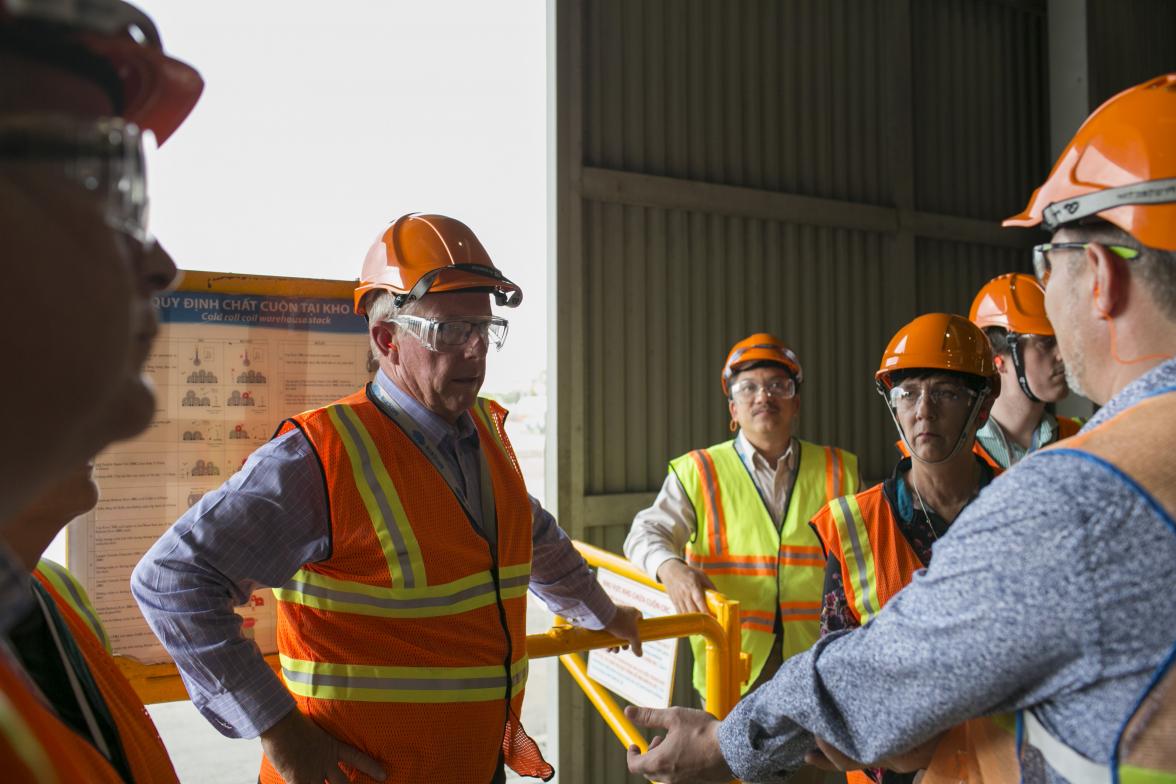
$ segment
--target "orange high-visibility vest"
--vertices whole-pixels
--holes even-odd
[[[849,610],[859,624],[864,625],[875,617],[886,603],[912,580],[914,573],[924,566],[901,532],[892,508],[885,495],[883,482],[854,496],[842,497],[831,502],[811,521],[828,557],[830,553],[838,558]],[[862,772],[852,771],[846,774],[849,784],[872,784],[872,779]],[[994,473],[1000,473],[1000,467],[993,466]],[[959,732],[966,732],[962,724]]]
[[[304,565],[284,587],[274,590],[278,600],[278,646],[284,679],[300,710],[331,735],[380,761],[390,781],[406,784],[428,781],[490,782],[501,756],[519,774],[549,778],[554,774],[518,721],[527,672],[525,614],[532,545],[532,509],[518,465],[504,431],[505,409],[481,398],[472,409],[484,463],[482,494],[492,493],[497,517],[497,555],[493,553],[439,471],[394,421],[382,412],[364,390],[323,408],[305,412],[284,423],[280,433],[296,427],[305,435],[322,465],[331,522],[331,555],[325,561]],[[283,781],[266,759],[260,777],[264,784]],[[354,781],[371,781],[356,771]]]
[[[899,529],[896,519],[880,483],[858,494],[835,499],[822,508],[810,523],[820,539],[826,558],[830,555],[836,556],[840,563],[843,584],[849,609],[859,624],[863,625],[877,615],[883,605],[909,583],[914,573],[924,566]]]
[[[178,779],[165,747],[144,705],[109,653],[104,635],[79,583],[61,566],[43,560],[34,571],[34,576],[49,593],[66,623],[115,724],[123,751],[136,784],[176,784]]]
[[[972,732],[961,734],[954,731],[941,740],[923,780],[925,784],[945,784],[962,781],[972,784],[1014,784],[1020,780],[1020,754],[1015,741],[1020,734],[1025,745],[1038,749],[1049,766],[1073,784],[1169,784],[1176,781],[1176,637],[1131,714],[1122,723],[1114,748],[1107,752],[1113,766],[1090,760],[1057,738],[1027,710],[1017,716],[1023,732],[1016,733],[1004,722],[980,719],[967,722]],[[1080,455],[1102,466],[1112,478],[1127,485],[1165,519],[1170,530],[1176,535],[1176,453],[1170,447],[1176,434],[1176,389],[1165,389],[1109,419],[1094,429],[1045,448],[1043,457],[1050,454]]]
[[[108,762],[90,743],[73,732],[41,700],[32,690],[31,682],[16,670],[17,665],[0,655],[0,768],[6,781],[39,784],[74,784],[81,781],[90,784],[125,784],[120,776]]]

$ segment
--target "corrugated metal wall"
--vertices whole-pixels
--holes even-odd
[[[1176,71],[1176,2],[1169,0],[1087,0],[1088,55],[1090,64],[1090,106],[1094,108],[1122,90],[1160,74]]]
[[[998,229],[999,219],[1018,210],[1049,168],[1044,2],[967,0],[552,0],[554,54],[554,177],[555,329],[552,364],[556,476],[549,486],[562,524],[574,535],[618,552],[633,514],[651,501],[672,456],[728,438],[726,406],[718,385],[719,368],[731,343],[753,331],[771,330],[793,344],[806,368],[799,435],[857,451],[867,478],[888,474],[893,462],[893,428],[872,386],[872,374],[889,336],[918,313],[933,310],[965,311],[977,287],[1000,272],[1026,268],[1028,236]],[[609,783],[624,780],[624,753],[594,712],[564,683],[559,781]]]

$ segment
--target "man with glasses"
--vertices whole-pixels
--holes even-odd
[[[693,781],[783,781],[806,760],[830,759],[844,767],[856,760],[871,764],[910,750],[965,722],[934,745],[925,782],[998,780],[1030,782],[1160,782],[1176,778],[1176,601],[1176,481],[1176,179],[1176,74],[1167,74],[1114,96],[1086,120],[1024,212],[1004,222],[1009,226],[1042,226],[1053,235],[1035,254],[1048,317],[1055,330],[1070,387],[1102,407],[1074,438],[1031,454],[992,483],[936,542],[933,562],[862,628],[824,638],[813,649],[784,663],[774,680],[743,700],[722,723],[695,712],[628,709],[641,725],[669,727],[669,734],[646,755],[630,752],[629,769],[668,784]]]
[[[356,311],[367,316],[371,347],[380,367],[371,383],[346,399],[292,417],[224,486],[203,496],[144,557],[133,574],[131,587],[148,620],[182,672],[198,709],[225,735],[263,739],[262,783],[338,781],[358,772],[384,782],[502,782],[506,764],[521,774],[549,778],[553,772],[519,722],[526,675],[526,595],[529,587],[555,612],[587,628],[603,628],[640,650],[636,609],[614,606],[553,518],[528,494],[504,428],[506,410],[479,395],[490,346],[501,347],[508,323],[491,314],[491,296],[499,306],[517,307],[523,292],[497,270],[475,234],[462,222],[441,215],[409,214],[380,233],[365,260],[355,296]],[[283,685],[241,630],[233,608],[262,585],[276,588]]]
[[[653,506],[637,514],[624,546],[626,557],[664,584],[678,612],[708,612],[704,592],[711,588],[740,601],[743,650],[751,655],[751,672],[744,693],[770,679],[782,660],[809,647],[817,640],[825,558],[808,522],[825,503],[843,494],[853,494],[859,485],[856,455],[837,448],[813,444],[792,435],[799,411],[803,372],[797,356],[778,338],[758,332],[734,344],[721,372],[721,387],[726,397],[734,439],[675,458]],[[705,692],[705,652],[702,638],[692,638],[695,690]]]
[[[152,389],[142,372],[157,326],[151,298],[172,283],[177,268],[147,231],[144,150],[148,130],[165,140],[191,111],[204,85],[196,70],[166,54],[150,18],[121,0],[70,3],[0,0],[0,234],[4,239],[6,296],[1,314],[5,361],[13,368],[0,393],[8,416],[0,496],[0,768],[11,781],[176,782],[175,773],[149,716],[110,655],[87,600],[65,570],[36,559],[73,511],[93,502],[87,461],[111,442],[137,434],[147,426],[156,407]]]
[[[1014,273],[997,277],[985,284],[974,299],[969,318],[984,330],[991,344],[1001,379],[1001,392],[992,408],[991,416],[977,434],[976,449],[991,465],[1008,468],[1032,452],[1078,433],[1081,421],[1067,417],[1057,417],[1046,406],[1064,399],[1069,392],[1065,377],[1065,369],[1053,330],[1045,311],[1044,292],[1033,276]]]

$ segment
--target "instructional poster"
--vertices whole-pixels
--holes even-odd
[[[596,650],[589,652],[588,673],[590,677],[633,704],[650,707],[665,708],[670,706],[677,649],[677,638],[643,643],[643,656],[639,658],[626,649],[614,654]],[[596,571],[599,583],[615,602],[637,608],[645,618],[661,617],[676,613],[667,594],[601,567]]]
[[[270,439],[282,419],[353,393],[371,378],[365,321],[351,312],[354,283],[188,272],[180,289],[157,297],[161,324],[146,370],[156,387],[157,409],[152,426],[138,438],[112,446],[98,457],[94,471],[102,496],[96,509],[70,523],[67,548],[70,569],[83,583],[107,629],[115,652],[152,664],[169,658],[143,619],[129,589],[130,573],[142,555],[174,521],[209,491],[226,481],[255,449]],[[274,599],[270,590],[256,592],[245,606],[238,608],[246,635],[255,638],[264,653],[274,652]]]

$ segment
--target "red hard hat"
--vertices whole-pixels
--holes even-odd
[[[999,276],[984,285],[973,301],[969,317],[971,321],[981,328],[1000,327],[1012,332],[1022,334],[1054,336],[1054,330],[1046,314],[1044,302],[1044,292],[1034,276],[1018,273],[1012,273]]]
[[[1047,180],[1034,192],[1024,212],[1004,220],[1003,226],[1043,226],[1052,231],[1064,224],[1095,215],[1121,228],[1144,245],[1163,250],[1176,250],[1176,108],[1176,74],[1167,74],[1123,91],[1103,104],[1085,121],[1057,161]]]
[[[739,341],[732,347],[724,364],[721,376],[721,383],[724,395],[729,395],[729,380],[747,365],[756,362],[766,361],[776,363],[785,367],[792,373],[797,384],[803,382],[803,372],[796,354],[776,337],[768,333],[755,333]]]
[[[362,302],[364,295],[373,290],[382,289],[397,295],[400,306],[431,291],[483,290],[494,294],[499,306],[516,307],[522,300],[522,289],[500,273],[474,233],[461,221],[443,215],[412,213],[397,219],[378,236],[365,258],[359,284],[353,293],[357,315],[365,312]]]
[[[159,145],[171,136],[192,110],[202,93],[204,82],[195,69],[165,53],[157,28],[145,13],[123,0],[90,0],[64,3],[57,0],[0,0],[0,26],[29,24],[28,37],[47,36],[77,43],[79,47],[108,61],[118,78],[122,91],[121,117],[153,132]]]

